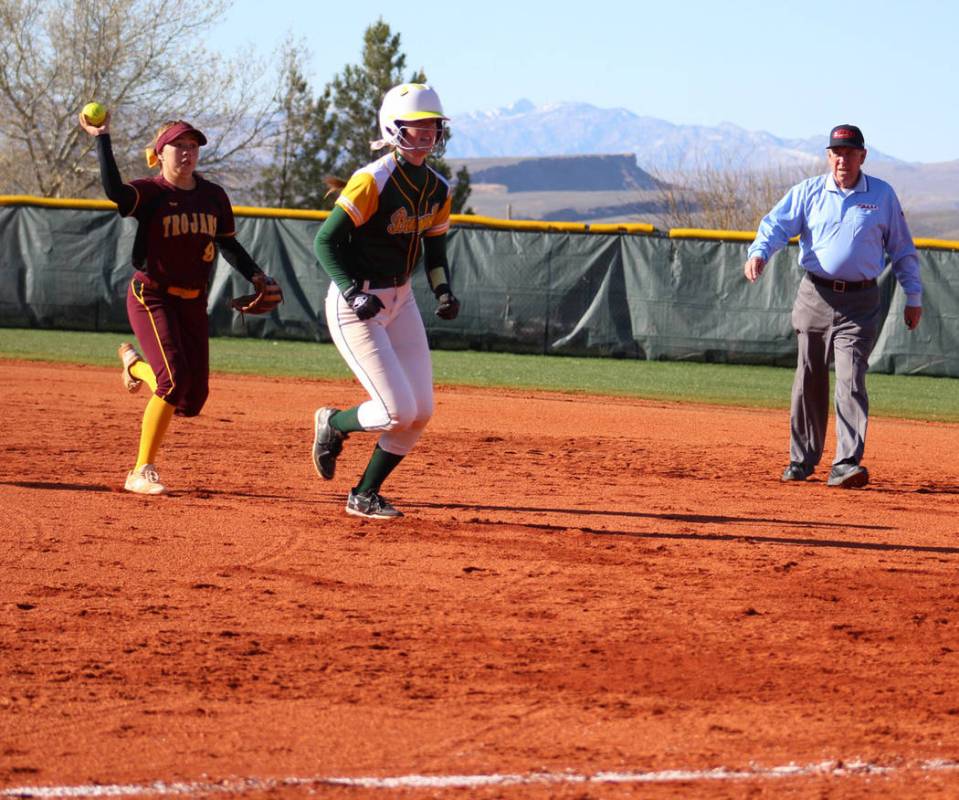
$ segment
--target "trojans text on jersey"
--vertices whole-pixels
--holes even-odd
[[[184,213],[164,215],[162,219],[163,225],[163,237],[167,238],[198,233],[215,236],[217,227],[217,215],[211,214],[192,212],[194,213]]]

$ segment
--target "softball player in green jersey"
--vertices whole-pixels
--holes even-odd
[[[368,394],[370,399],[350,409],[320,408],[314,414],[313,462],[321,478],[333,479],[337,457],[350,433],[365,431],[380,433],[367,469],[347,496],[346,513],[369,518],[389,519],[403,516],[379,492],[385,479],[414,446],[433,413],[432,367],[425,329],[411,289],[411,275],[423,252],[428,281],[439,303],[435,312],[441,319],[455,320],[460,306],[451,289],[445,242],[451,207],[451,193],[448,181],[424,163],[430,154],[443,146],[446,119],[437,93],[427,84],[402,84],[386,93],[378,115],[382,138],[372,143],[373,149],[391,148],[385,155],[354,173],[340,193],[333,210],[316,235],[315,250],[320,264],[332,279],[324,310],[333,342]]]

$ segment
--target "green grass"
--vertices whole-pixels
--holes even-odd
[[[788,408],[793,370],[783,368],[591,358],[551,357],[465,351],[435,351],[433,355],[436,383],[557,391],[751,407]],[[229,338],[211,339],[211,357],[213,370],[234,373],[352,381],[352,376],[332,344]],[[933,421],[959,422],[959,379],[874,374],[869,377],[871,409],[873,414]],[[0,328],[0,358],[116,366],[116,345],[129,335]]]

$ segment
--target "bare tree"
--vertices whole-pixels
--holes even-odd
[[[729,164],[719,167],[704,161],[670,173],[654,174],[659,183],[659,204],[662,209],[656,224],[666,228],[699,228],[715,230],[756,230],[761,219],[781,198],[789,188],[804,179],[825,171],[825,162],[811,162],[807,165],[779,166],[761,169]]]
[[[277,121],[277,135],[273,142],[269,162],[265,164],[250,192],[255,203],[290,208],[303,207],[298,196],[297,173],[305,165],[305,144],[313,114],[314,100],[304,73],[305,68],[303,60],[309,57],[309,52],[288,37],[282,51],[282,88],[279,98],[279,117]]]
[[[92,155],[93,141],[77,127],[77,113],[87,101],[96,100],[111,109],[111,133],[119,166],[126,179],[146,173],[143,152],[161,123],[171,118],[186,118],[206,132],[211,143],[203,150],[202,169],[228,186],[247,180],[273,134],[272,121],[276,112],[278,80],[272,81],[260,60],[240,56],[229,61],[202,48],[203,35],[224,11],[224,0],[193,4],[170,3],[159,0],[0,0],[0,191],[55,197],[100,195],[97,161]]]

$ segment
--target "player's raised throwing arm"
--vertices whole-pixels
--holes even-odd
[[[96,145],[102,185],[107,198],[116,203],[121,216],[127,216],[136,208],[137,198],[137,192],[132,186],[123,183],[113,152],[109,130],[110,114],[108,113],[102,124],[98,126],[91,125],[81,111],[79,118],[79,126],[92,136],[96,137]]]

